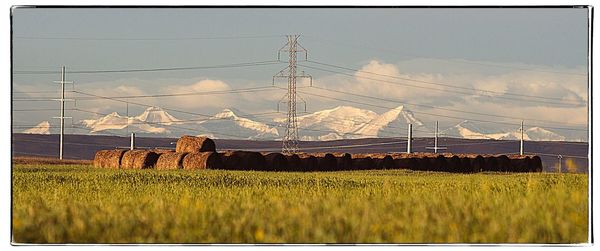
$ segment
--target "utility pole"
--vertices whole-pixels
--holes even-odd
[[[426,149],[433,149],[434,151],[434,153],[438,153],[438,150],[448,149],[445,147],[438,147],[438,138],[439,124],[437,120],[436,122],[435,128],[434,141],[434,146],[432,147],[426,147]]]
[[[434,153],[437,153],[438,147],[438,121],[436,121],[435,131],[434,144]]]
[[[288,52],[289,57],[288,62],[288,66],[284,69],[278,72],[273,78],[273,86],[275,83],[275,78],[288,78],[287,94],[283,97],[287,97],[287,101],[286,101],[288,109],[287,113],[286,130],[283,140],[282,152],[285,154],[297,153],[299,149],[298,144],[299,136],[297,122],[297,101],[296,82],[296,78],[310,78],[310,84],[312,87],[312,77],[302,72],[301,76],[297,74],[297,54],[300,52],[305,54],[305,60],[307,60],[307,51],[297,41],[300,35],[287,35],[287,43],[278,52],[278,60],[280,60],[281,51]]]
[[[521,135],[520,140],[520,154],[521,156],[524,155],[524,124],[522,119],[521,124],[520,131]]]
[[[408,128],[407,145],[407,153],[410,154],[411,152],[412,136],[412,123],[410,123],[408,124]]]
[[[127,122],[126,129],[126,133],[129,133],[129,126],[130,122],[129,111],[129,104],[130,103],[126,102],[126,112]]]
[[[65,117],[64,111],[65,109],[65,84],[73,84],[73,82],[71,81],[66,81],[65,79],[66,71],[66,67],[62,65],[61,76],[61,80],[59,81],[53,81],[53,82],[62,84],[61,85],[61,98],[59,99],[54,99],[60,101],[60,117],[53,117],[60,119],[60,129],[59,150],[59,159],[62,160],[63,158],[63,153],[64,131],[64,119],[67,118],[72,118],[70,117]]]
[[[131,134],[130,149],[130,150],[134,150],[135,148],[135,134],[133,131]]]

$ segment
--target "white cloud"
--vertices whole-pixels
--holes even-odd
[[[133,96],[138,95],[142,95],[146,94],[144,91],[137,87],[135,86],[121,85],[114,89],[114,91],[115,91],[121,95],[129,95]]]
[[[526,98],[501,94],[510,93],[558,98],[564,100],[588,100],[587,78],[582,76],[539,71],[529,71],[507,68],[483,70],[472,64],[451,64],[451,71],[438,62],[420,60],[417,65],[413,59],[392,64],[378,60],[370,60],[353,75],[331,74],[319,77],[314,79],[314,86],[373,97],[397,100],[471,112],[504,115],[529,119],[540,119],[582,124],[587,124],[587,106],[565,107],[542,103],[520,102],[499,97],[522,99]],[[157,94],[169,94],[220,91],[257,86],[256,82],[246,80],[202,79],[155,79],[151,80],[129,79],[80,84],[76,86],[79,90],[104,96],[123,96]],[[285,95],[285,90],[211,95],[196,95],[162,98],[148,98],[132,99],[128,101],[207,114],[229,107],[237,108],[245,112],[254,113],[276,110],[277,102]],[[396,107],[398,103],[364,98],[307,87],[309,83],[307,79],[298,79],[298,95],[307,101],[307,107],[310,112],[341,105],[349,105],[372,110],[384,113],[387,109],[313,96],[309,93],[386,107]],[[504,121],[508,119],[464,113],[458,113],[419,106],[408,106],[418,118],[430,122],[437,119],[444,120],[424,113],[447,115],[466,119],[475,118],[498,121]],[[106,100],[80,100],[77,105],[81,108],[104,113],[115,111],[125,115],[125,103]],[[498,93],[490,93],[486,96],[464,93],[472,93],[468,88],[491,90]],[[130,116],[145,107],[129,105]],[[526,68],[558,71],[562,70],[530,65]],[[18,90],[36,90],[36,88],[26,85],[19,85]],[[76,116],[90,118],[92,114],[80,114]],[[278,83],[279,87],[286,87],[285,81]],[[174,113],[178,117],[185,117],[190,115]],[[443,85],[427,84],[422,82],[438,83]],[[299,105],[299,112],[303,111],[303,105]],[[308,69],[307,74],[317,74]],[[449,87],[444,85],[457,86],[462,88]],[[382,83],[382,80],[394,83]]]
[[[405,72],[395,64],[390,64],[375,60],[371,60],[356,73],[353,78],[338,74],[334,74],[319,78],[315,82],[316,86],[373,97],[396,100],[458,110],[472,113],[460,113],[420,106],[408,106],[415,111],[416,116],[425,120],[458,120],[430,115],[437,114],[468,119],[478,118],[486,120],[515,122],[517,120],[491,116],[481,116],[473,113],[507,116],[528,119],[550,120],[572,124],[587,124],[587,107],[583,105],[566,107],[559,104],[550,104],[565,101],[578,101],[587,99],[586,77],[548,72],[526,71],[514,69],[484,74],[476,70],[461,69],[458,74],[446,73],[436,73],[433,68],[430,73],[416,72]],[[310,89],[311,93],[386,107],[395,107],[398,103],[389,102],[359,97],[316,89]],[[366,105],[345,103],[345,102],[314,97],[322,106],[329,107],[336,105],[345,104],[381,111],[385,109]],[[508,93],[556,98],[560,100],[546,99],[535,99],[550,103],[522,102],[513,99],[534,99],[522,96],[506,95]],[[439,85],[421,83],[414,81],[402,80],[402,78],[441,84]],[[489,90],[494,92],[475,93],[469,89]],[[399,84],[385,84],[378,80],[394,82]],[[439,91],[411,86],[418,86],[443,90]],[[466,64],[463,68],[474,67]]]
[[[170,106],[185,108],[205,108],[209,107],[216,108],[224,108],[229,107],[236,102],[229,97],[224,97],[222,94],[216,95],[199,95],[181,96],[175,99],[170,99]],[[167,86],[161,89],[161,93],[170,94],[192,93],[218,91],[226,91],[232,88],[226,83],[220,80],[205,79],[189,85],[173,85]]]

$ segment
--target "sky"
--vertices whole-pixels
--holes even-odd
[[[588,10],[583,8],[252,8],[17,8],[12,10],[12,34],[13,100],[57,98],[60,74],[15,74],[19,71],[58,71],[63,64],[67,69],[67,80],[75,81],[74,90],[105,96],[123,96],[215,91],[271,86],[273,76],[286,66],[286,62],[256,66],[169,71],[83,74],[68,71],[144,69],[222,65],[277,60],[277,51],[286,44],[285,34],[300,34],[299,42],[308,52],[308,62],[300,62],[297,69],[313,76],[313,88],[305,81],[299,82],[301,96],[307,103],[307,112],[347,105],[382,113],[403,104],[424,122],[431,124],[438,119],[443,126],[450,126],[464,120],[489,120],[519,123],[518,118],[525,119],[529,125],[550,128],[587,128],[588,120]],[[233,107],[248,113],[274,112],[285,91],[271,87],[268,91],[198,96],[134,99],[139,103],[212,115],[224,108]],[[55,101],[13,101],[13,125],[34,125],[57,116],[59,104]],[[147,107],[106,100],[78,100],[67,105],[100,113],[139,114]],[[74,121],[99,117],[93,114],[71,111]],[[185,113],[171,113],[176,117],[184,119],[194,117]],[[280,80],[275,85],[284,88],[287,84]],[[363,95],[371,98],[353,96],[340,92]],[[574,131],[555,129],[564,134]],[[491,91],[483,93],[472,89]]]

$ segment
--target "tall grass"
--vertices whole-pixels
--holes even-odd
[[[84,166],[30,166],[18,165],[13,168],[13,240],[18,243],[582,243],[588,241],[588,212],[587,175],[538,173],[534,174],[450,174],[396,170],[308,173],[281,173],[205,170],[198,171],[114,170],[99,170]]]

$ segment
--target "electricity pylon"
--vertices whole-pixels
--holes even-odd
[[[283,140],[282,152],[285,154],[297,153],[299,149],[298,142],[299,138],[297,122],[297,105],[296,78],[310,78],[310,84],[312,87],[312,77],[302,72],[301,74],[297,74],[297,55],[299,52],[305,54],[304,60],[307,60],[307,50],[300,45],[297,40],[301,35],[287,35],[287,43],[278,52],[278,60],[280,60],[281,52],[288,52],[289,56],[288,62],[288,66],[273,76],[273,86],[275,83],[275,78],[288,78],[288,83],[287,94],[282,99],[288,98],[286,102],[288,110],[287,112],[286,131]],[[306,103],[304,100],[305,106],[306,111]],[[278,106],[282,101],[278,102]]]

